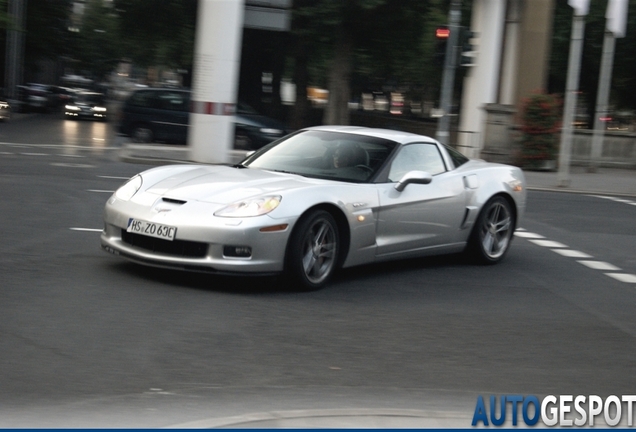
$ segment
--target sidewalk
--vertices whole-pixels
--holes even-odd
[[[609,195],[615,195],[636,197],[636,170],[613,168],[598,168],[596,173],[587,172],[587,168],[583,167],[570,167],[569,173],[570,183],[568,187],[559,187],[558,172],[524,171],[529,190],[540,190],[564,192],[577,193],[587,193]]]

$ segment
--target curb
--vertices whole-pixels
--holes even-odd
[[[185,145],[163,144],[145,144],[123,143],[119,153],[119,157],[122,161],[130,163],[161,164],[199,164],[190,158],[190,149]],[[241,161],[246,155],[248,151],[235,150],[231,150],[229,163],[233,164]]]
[[[621,197],[632,197],[636,198],[636,194],[627,192],[623,192],[596,190],[591,190],[571,189],[564,187],[539,187],[527,186],[526,188],[527,190],[548,192],[569,193],[575,194],[596,195],[603,195]]]

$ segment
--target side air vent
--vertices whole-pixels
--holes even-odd
[[[181,205],[186,203],[186,201],[163,197],[161,201],[173,204]]]

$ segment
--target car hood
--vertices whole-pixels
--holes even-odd
[[[187,201],[192,200],[221,204],[226,204],[252,197],[273,194],[279,194],[284,191],[327,182],[325,180],[309,179],[298,175],[246,168],[234,168],[226,166],[199,166],[191,169],[170,174],[155,182],[144,191],[148,193],[158,195],[168,198]]]

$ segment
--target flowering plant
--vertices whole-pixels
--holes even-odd
[[[561,128],[562,108],[561,99],[553,95],[538,92],[523,100],[521,123],[522,139],[522,158],[523,166],[529,168],[541,168],[545,161],[555,161],[558,150],[558,138],[557,133]]]

